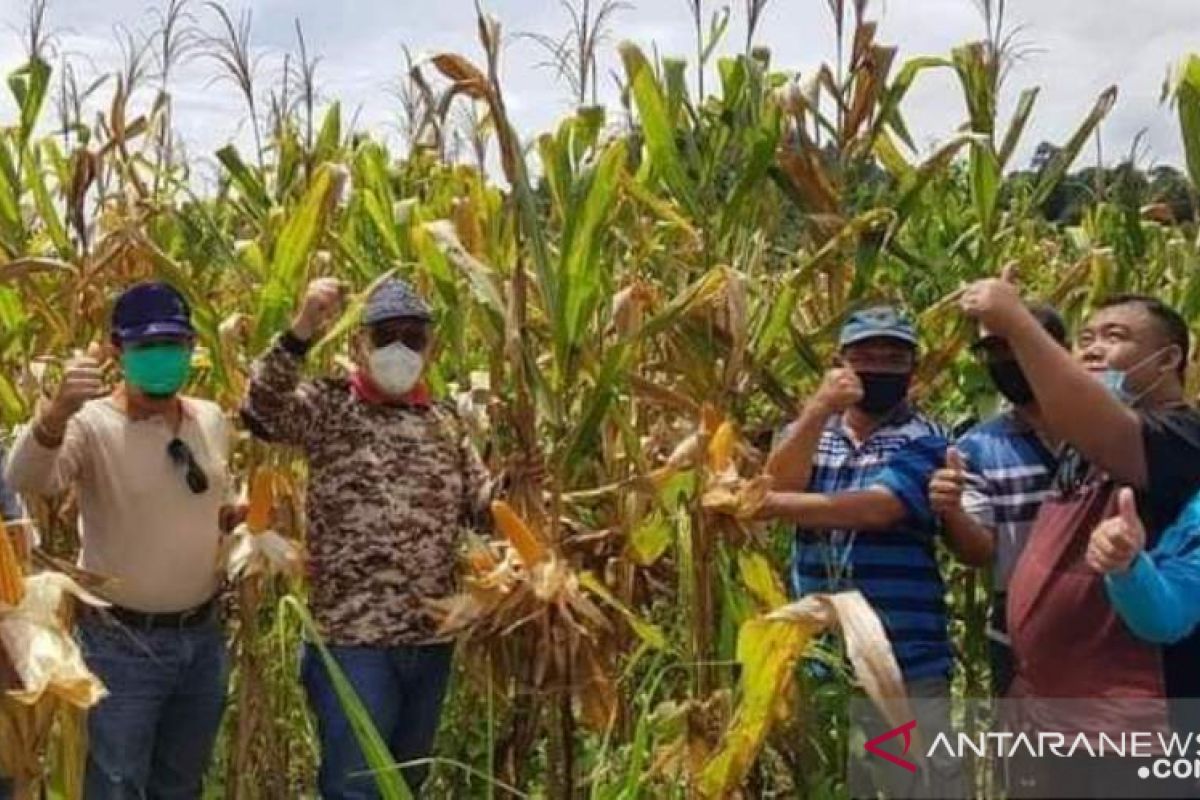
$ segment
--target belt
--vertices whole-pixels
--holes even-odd
[[[215,597],[198,606],[177,612],[143,612],[114,605],[100,611],[128,627],[142,630],[153,629],[174,628],[179,629],[197,627],[211,622],[216,616],[217,602]]]

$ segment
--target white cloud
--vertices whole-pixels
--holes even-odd
[[[1166,66],[1200,42],[1200,15],[1193,0],[1159,0],[1150,7],[1142,0],[1009,0],[1010,18],[1024,25],[1022,37],[1038,50],[1012,70],[1003,107],[1008,110],[1020,89],[1035,84],[1043,89],[1032,123],[1017,158],[1025,161],[1040,140],[1065,140],[1106,86],[1119,83],[1121,99],[1102,129],[1105,153],[1110,157],[1125,153],[1137,132],[1145,128],[1151,157],[1159,161],[1181,162],[1181,148],[1173,113],[1157,101]],[[254,41],[264,57],[262,78],[270,81],[279,71],[283,51],[294,47],[293,18],[303,22],[311,50],[323,56],[318,75],[325,97],[342,99],[347,119],[360,108],[359,125],[387,133],[399,110],[387,87],[400,75],[402,42],[419,51],[454,50],[478,58],[473,0],[339,0],[257,0],[239,5],[231,0],[231,9],[250,8],[254,15]],[[489,5],[509,35],[504,74],[513,112],[521,129],[531,132],[551,125],[569,106],[566,89],[554,83],[552,72],[535,66],[543,56],[530,41],[514,39],[516,31],[561,32],[567,20],[558,0],[493,0]],[[984,27],[973,0],[895,0],[873,4],[871,13],[881,18],[879,39],[899,45],[902,57],[948,53],[953,46],[981,35]],[[229,139],[247,140],[248,128],[244,106],[231,85],[210,82],[214,63],[200,59],[180,69],[175,86],[177,122],[193,154],[210,153]],[[59,39],[62,52],[88,55],[97,69],[112,69],[121,61],[111,33],[117,22],[141,31],[152,30],[154,18],[146,9],[163,0],[50,0],[50,23],[66,33]],[[758,41],[771,47],[778,68],[809,69],[834,55],[831,23],[824,3],[813,0],[771,0],[760,27]],[[602,74],[616,66],[615,41],[625,37],[665,54],[692,55],[691,21],[684,0],[635,0],[636,7],[616,17],[616,32],[604,53]],[[927,74],[911,94],[904,108],[917,139],[925,143],[948,136],[965,116],[960,90],[949,75]],[[741,2],[726,0],[735,14],[723,51],[740,50],[744,35]],[[25,0],[0,0],[0,24],[21,25]],[[21,60],[18,47],[0,48],[0,69],[9,70]],[[213,12],[198,2],[192,9],[208,30],[215,30]],[[12,106],[7,97],[0,101],[0,120],[11,119]],[[601,85],[611,101],[612,84],[605,76]],[[721,4],[710,0],[704,6],[711,11]]]

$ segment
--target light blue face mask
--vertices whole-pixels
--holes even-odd
[[[1167,347],[1159,350],[1139,362],[1129,369],[1124,371],[1109,367],[1102,374],[1099,379],[1108,391],[1123,404],[1130,406],[1134,406],[1144,397],[1156,388],[1161,381],[1166,377],[1166,373],[1140,393],[1135,393],[1129,389],[1127,381],[1129,375],[1136,373],[1163,353],[1171,348]]]

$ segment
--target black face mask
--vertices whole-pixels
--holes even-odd
[[[989,361],[986,366],[989,374],[999,393],[1015,406],[1026,406],[1033,402],[1035,398],[1034,392],[1019,365],[1015,360],[1006,360],[1002,361]]]
[[[911,379],[911,373],[872,373],[862,372],[857,373],[864,390],[863,399],[858,403],[858,407],[870,415],[876,417],[884,416],[906,400]]]

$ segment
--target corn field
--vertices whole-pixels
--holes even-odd
[[[975,333],[953,303],[961,285],[1016,263],[1028,292],[1056,303],[1073,320],[1113,291],[1149,290],[1200,324],[1200,244],[1194,211],[1200,180],[1200,57],[1179,53],[1163,97],[1176,111],[1187,157],[1186,191],[1172,202],[1112,169],[1067,221],[1048,215],[1118,97],[1118,87],[1078,101],[1078,126],[1032,170],[1013,163],[1037,110],[1038,88],[1020,88],[1012,117],[999,115],[1011,51],[996,4],[985,2],[986,36],[942,54],[909,57],[877,37],[875,3],[830,1],[839,58],[800,75],[754,42],[761,0],[733,8],[750,16],[742,55],[710,57],[726,27],[694,10],[697,50],[686,59],[620,43],[620,105],[596,106],[596,54],[617,3],[577,4],[577,35],[552,46],[578,108],[545,133],[517,130],[506,106],[501,21],[480,12],[475,49],[411,60],[403,77],[407,145],[401,151],[349,126],[338,102],[317,103],[318,68],[303,39],[287,80],[261,86],[250,67],[246,21],[224,6],[166,0],[150,51],[162,53],[155,80],[135,62],[100,86],[84,87],[49,63],[40,2],[32,4],[26,63],[6,77],[18,113],[0,121],[0,421],[7,432],[28,419],[73,352],[105,339],[112,296],[138,279],[164,278],[186,293],[200,334],[191,393],[216,400],[235,418],[251,363],[284,328],[310,279],[337,276],[356,290],[343,319],[316,347],[309,368],[322,373],[346,368],[348,337],[369,287],[384,275],[403,275],[437,308],[434,393],[457,402],[490,469],[515,478],[494,530],[478,530],[464,540],[462,593],[440,605],[444,627],[460,639],[428,797],[656,798],[845,796],[846,702],[874,664],[843,666],[864,626],[846,621],[871,612],[841,597],[786,621],[766,616],[786,603],[787,530],[751,521],[770,439],[820,379],[847,311],[870,301],[894,301],[917,313],[923,344],[915,394],[924,409],[950,426],[990,413],[997,399],[965,348]],[[226,607],[235,674],[208,797],[267,798],[313,796],[316,743],[297,675],[300,643],[311,630],[298,554],[304,538],[303,469],[286,454],[241,436],[233,469],[251,501],[250,535],[232,561]],[[244,101],[254,145],[219,149],[220,179],[203,190],[177,140],[170,66],[202,56]],[[987,578],[946,558],[958,695],[986,696]],[[79,709],[51,689],[34,722],[42,743],[29,775],[54,797],[76,797],[80,765]],[[931,149],[917,148],[905,119],[908,92],[931,73],[951,75],[961,89],[962,123]],[[37,552],[0,554],[31,572],[68,575],[77,546],[74,502],[29,502],[42,545]],[[379,741],[371,757],[384,797],[409,796]],[[835,671],[819,684],[795,666],[802,655],[826,661]],[[97,91],[111,94],[91,121],[80,110]],[[20,591],[0,592],[0,632]],[[5,697],[0,720],[26,713]],[[544,479],[522,471],[542,463]]]

